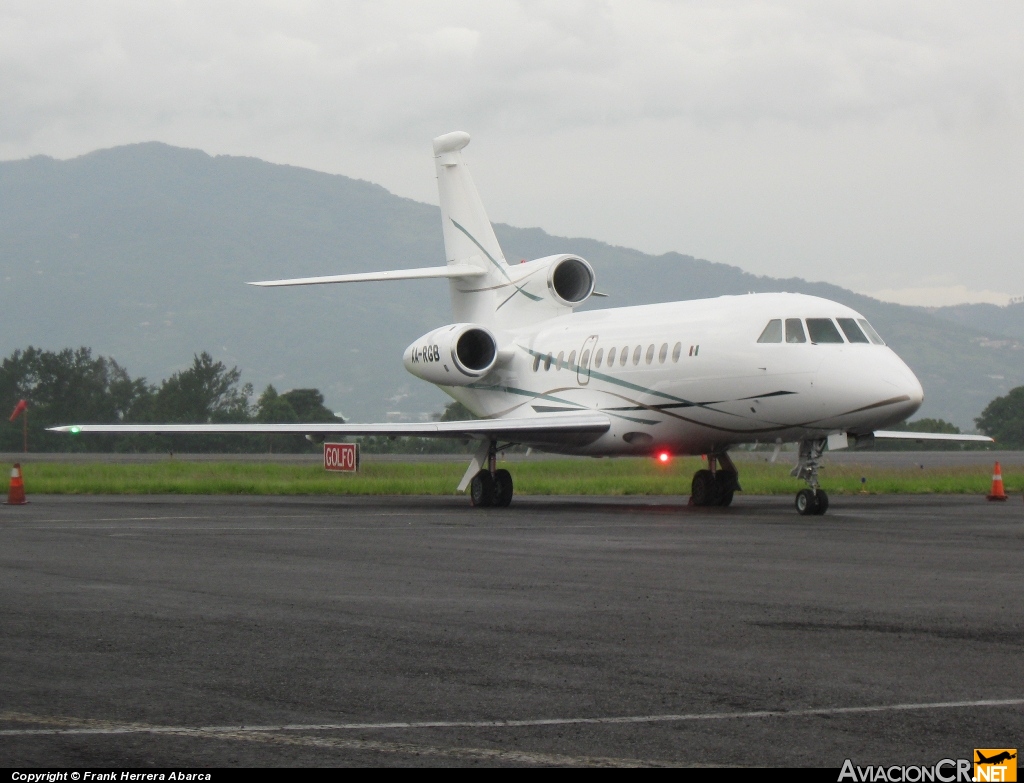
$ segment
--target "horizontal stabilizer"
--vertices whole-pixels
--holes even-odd
[[[968,442],[974,442],[995,443],[994,439],[990,437],[981,435],[961,434],[929,433],[906,431],[875,431],[873,434],[876,439],[893,439],[898,440]]]
[[[469,278],[484,275],[486,270],[477,266],[466,264],[453,264],[440,267],[417,268],[377,272],[276,280],[249,282],[250,285],[262,287],[275,287],[382,281],[439,278]]]
[[[75,434],[85,433],[127,434],[132,433],[165,434],[295,434],[351,436],[381,435],[394,437],[475,438],[489,438],[527,444],[564,444],[586,443],[594,440],[610,428],[610,420],[603,414],[582,412],[578,414],[546,414],[530,417],[423,423],[377,423],[361,424],[341,423],[277,424],[123,424],[117,425],[95,424],[68,425],[48,428],[52,431]]]

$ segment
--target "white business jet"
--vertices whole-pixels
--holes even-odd
[[[799,461],[791,474],[808,482],[795,498],[799,514],[824,514],[829,502],[817,479],[824,450],[867,446],[879,438],[991,441],[981,436],[889,432],[882,429],[910,417],[922,404],[923,388],[911,370],[886,344],[861,314],[836,302],[795,293],[758,294],[579,312],[574,309],[595,295],[595,274],[587,260],[567,253],[513,265],[507,264],[462,155],[470,135],[455,131],[433,141],[447,266],[257,282],[251,285],[273,287],[437,278],[449,279],[454,322],[425,334],[406,349],[403,359],[409,373],[436,385],[480,418],[471,421],[410,424],[302,424],[76,425],[53,428],[64,432],[231,433],[303,433],[316,442],[328,436],[387,435],[475,439],[481,442],[459,486],[477,506],[507,506],[513,497],[513,477],[495,464],[498,452],[520,443],[547,452],[592,456],[643,455],[707,455],[708,466],[692,478],[692,504],[728,506],[740,486],[729,448],[747,443],[799,443]]]

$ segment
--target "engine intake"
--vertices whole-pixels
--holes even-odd
[[[463,373],[471,375],[482,375],[491,369],[495,361],[497,353],[497,342],[491,333],[479,327],[471,327],[462,332],[456,341],[452,357]]]
[[[454,386],[467,385],[487,375],[498,363],[498,342],[491,331],[478,325],[465,323],[445,326],[428,333],[408,347],[404,353],[403,360],[407,370],[418,377],[436,384]]]
[[[572,256],[568,256],[551,265],[548,271],[548,287],[555,299],[561,303],[570,307],[581,303],[590,297],[593,293],[596,279],[594,271],[588,262],[581,258]]]

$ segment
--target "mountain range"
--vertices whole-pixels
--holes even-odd
[[[443,393],[405,373],[401,360],[403,348],[430,328],[451,321],[446,283],[439,280],[267,290],[244,285],[245,281],[436,265],[445,261],[437,207],[396,196],[373,183],[244,157],[222,156],[150,142],[102,150],[64,161],[42,156],[0,163],[0,354],[31,345],[49,349],[84,345],[123,364],[131,374],[156,382],[191,364],[193,354],[206,350],[229,366],[237,365],[257,391],[270,382],[280,390],[317,386],[331,408],[356,421],[422,417],[440,411],[449,400]],[[655,256],[589,239],[552,236],[542,230],[497,224],[494,229],[510,263],[561,252],[577,253],[594,265],[600,290],[611,295],[592,306],[618,306],[753,292],[788,291],[825,296],[860,310],[920,377],[927,397],[918,416],[943,418],[969,430],[987,402],[1024,383],[1024,302],[1008,306],[974,305],[927,309],[882,302],[824,282],[754,276],[736,267],[672,253]],[[806,276],[827,279],[830,265],[824,260]]]

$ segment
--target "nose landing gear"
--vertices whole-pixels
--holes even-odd
[[[471,504],[475,507],[506,507],[510,505],[514,492],[512,477],[508,469],[496,469],[497,441],[489,440],[483,445],[470,466],[470,472],[486,458],[486,466],[474,473],[469,481]],[[501,448],[506,448],[513,444],[509,444]]]
[[[827,510],[829,503],[827,494],[821,489],[813,490],[804,488],[796,494],[795,507],[800,515],[823,515]]]
[[[738,482],[738,473],[734,464],[726,452],[719,454],[708,454],[709,469],[700,470],[694,475],[691,486],[691,498],[693,506],[730,506],[735,492],[741,489]]]
[[[803,479],[808,483],[808,488],[798,491],[795,500],[796,511],[801,515],[824,515],[828,508],[829,502],[827,494],[820,487],[818,481],[818,472],[826,443],[825,439],[800,441],[799,461],[796,467],[792,470],[790,475]]]

